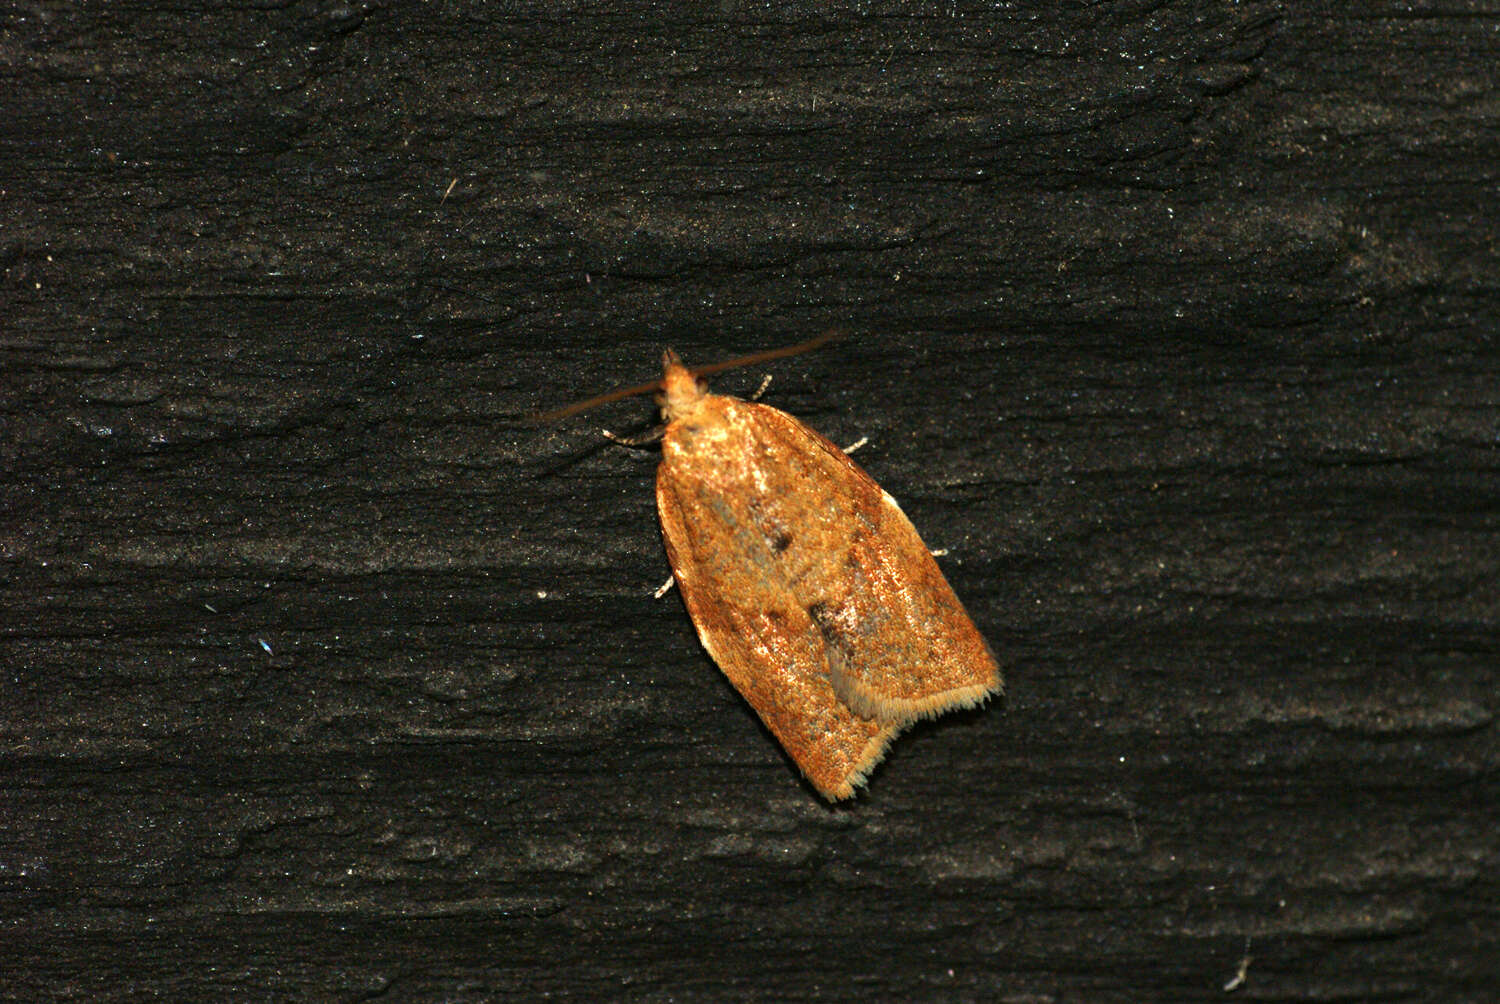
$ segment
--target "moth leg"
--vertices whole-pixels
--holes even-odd
[[[629,447],[637,447],[651,444],[660,441],[665,434],[666,426],[662,425],[635,436],[620,436],[607,429],[600,429],[604,437],[617,444]]]
[[[673,587],[676,581],[675,576],[671,576],[659,587],[654,591],[653,595],[654,599],[660,599],[666,595]]]
[[[766,392],[772,381],[772,374],[766,374],[763,379],[761,384],[757,390],[746,400],[750,401],[756,401]]]

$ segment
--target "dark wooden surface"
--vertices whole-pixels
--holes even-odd
[[[0,996],[7,1000],[485,999],[1139,1001],[1493,1001],[1500,969],[1500,642],[1500,15],[1480,4],[747,4],[730,1],[687,15],[656,4],[15,4],[0,23],[0,606]],[[911,514],[1006,666],[1005,701],[915,729],[850,807],[821,804],[698,646],[679,599],[650,597],[667,573],[652,509],[653,455],[600,445],[599,423],[630,432],[651,421],[645,399],[542,429],[514,417],[652,375],[663,345],[698,363],[803,339],[837,322],[854,334],[817,354],[777,363],[768,400],[841,442],[869,436],[861,461]],[[748,394],[760,371],[723,375],[718,390]]]

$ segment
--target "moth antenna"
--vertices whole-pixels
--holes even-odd
[[[815,349],[843,334],[842,329],[832,328],[811,340],[795,345],[748,355],[717,363],[690,368],[694,375],[700,377],[733,368],[756,364],[807,352]]]
[[[534,413],[530,418],[535,422],[550,422],[571,416],[603,404],[661,389],[661,380],[651,382],[610,392],[550,411]]]
[[[841,329],[833,328],[808,341],[791,346],[748,355],[717,363],[690,369],[696,378],[728,369],[760,363],[799,354],[813,350],[841,335]],[[630,397],[662,389],[662,380],[613,391],[553,410],[533,414],[530,418],[535,422],[549,422],[569,417],[597,406]],[[676,356],[668,351],[668,355],[675,361]]]

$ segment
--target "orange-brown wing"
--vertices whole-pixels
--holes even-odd
[[[770,549],[755,531],[747,505],[750,496],[725,480],[712,459],[670,461],[665,457],[658,471],[657,498],[666,549],[678,587],[704,647],[819,792],[829,800],[847,799],[879,761],[900,727],[858,717],[834,694],[824,637],[780,574]]]
[[[894,500],[836,446],[788,414],[766,406],[736,402],[740,409],[748,409],[770,445],[768,460],[802,486],[800,491],[764,497],[756,509],[762,536],[781,547],[777,562],[792,587],[794,606],[806,611],[822,636],[830,654],[832,687],[839,699],[859,715],[897,724],[980,703],[1002,688],[997,662],[913,527]]]

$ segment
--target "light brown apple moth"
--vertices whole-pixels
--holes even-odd
[[[821,795],[830,800],[848,799],[882,758],[889,743],[912,721],[980,704],[1002,688],[997,662],[899,505],[838,447],[793,417],[766,405],[708,393],[700,377],[706,372],[808,350],[833,334],[802,345],[692,371],[668,350],[661,382],[594,399],[548,417],[559,417],[617,397],[659,388],[665,425],[657,484],[657,501],[668,560],[702,644]]]

